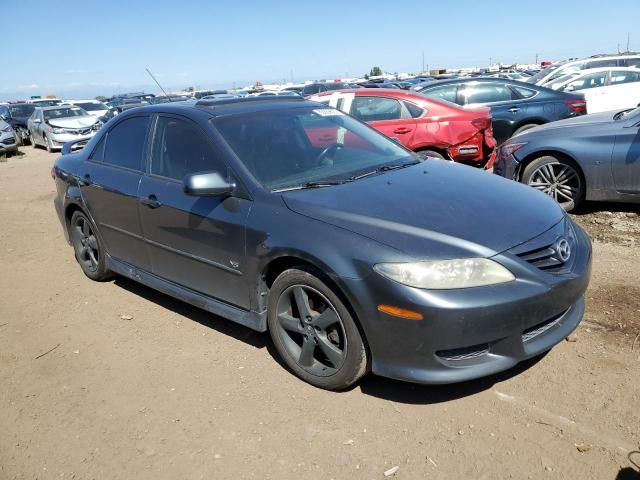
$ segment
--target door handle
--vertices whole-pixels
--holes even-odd
[[[513,107],[508,110],[509,112],[514,113],[518,112],[520,109],[517,107]]]
[[[403,127],[399,127],[394,130],[394,133],[401,134],[409,133],[411,130],[411,129]]]
[[[162,204],[162,203],[158,201],[156,196],[152,194],[147,197],[143,198],[140,199],[140,202],[144,205],[152,209],[159,208]]]

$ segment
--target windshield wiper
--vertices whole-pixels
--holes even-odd
[[[282,188],[273,190],[275,192],[284,192],[288,191],[305,189],[310,188],[318,188],[331,186],[338,185],[345,183],[347,181],[351,181],[350,180],[330,181],[314,181],[306,182],[302,184]]]
[[[383,165],[373,170],[351,177],[350,180],[357,180],[376,174],[393,170],[404,168],[415,165],[421,163],[421,160],[414,160],[406,163],[390,165]]]

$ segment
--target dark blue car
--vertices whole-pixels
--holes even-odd
[[[93,280],[105,280],[117,273],[260,332],[269,331],[278,352],[296,376],[327,390],[347,388],[368,372],[409,381],[435,383],[463,381],[501,371],[553,347],[575,329],[582,317],[591,261],[590,239],[550,197],[529,187],[458,164],[429,159],[422,160],[367,125],[331,107],[291,97],[260,97],[244,99],[205,100],[189,104],[168,103],[128,110],[109,121],[81,152],[71,153],[68,144],[53,169],[57,192],[54,203],[66,236],[84,273]]]
[[[480,78],[462,78],[426,83],[412,87],[412,89],[426,95],[451,102],[463,106],[489,106],[492,112],[494,137],[499,144],[514,135],[541,124],[585,114],[586,110],[586,103],[583,95],[577,93],[561,92],[531,84],[502,78]]]

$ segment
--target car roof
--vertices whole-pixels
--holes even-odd
[[[430,89],[431,87],[452,84],[458,84],[465,83],[469,84],[474,83],[505,83],[512,84],[516,86],[520,86],[534,90],[538,90],[542,88],[546,88],[532,83],[524,82],[508,78],[498,77],[471,77],[469,78],[458,78],[454,79],[438,80],[431,82],[425,82],[426,84],[423,90]]]
[[[148,105],[127,110],[118,116],[119,117],[139,112],[162,113],[174,113],[179,114],[187,111],[204,113],[213,116],[222,116],[243,113],[249,113],[287,108],[308,107],[322,107],[326,109],[326,105],[306,100],[301,97],[272,95],[274,96],[264,96],[229,98],[192,100]]]
[[[414,97],[423,97],[416,92],[393,88],[361,88],[357,89],[343,89],[321,92],[315,95],[319,97],[328,97],[336,93],[353,93],[358,96],[362,95],[371,96],[382,96],[405,97],[411,98]]]
[[[36,107],[36,109],[44,111],[53,110],[57,110],[65,108],[80,108],[73,105],[56,105],[56,106]]]

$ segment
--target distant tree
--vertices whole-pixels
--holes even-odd
[[[372,76],[380,76],[382,75],[382,71],[379,66],[374,66],[371,70],[369,75]]]
[[[365,73],[364,76],[365,80],[369,80],[369,75]]]

